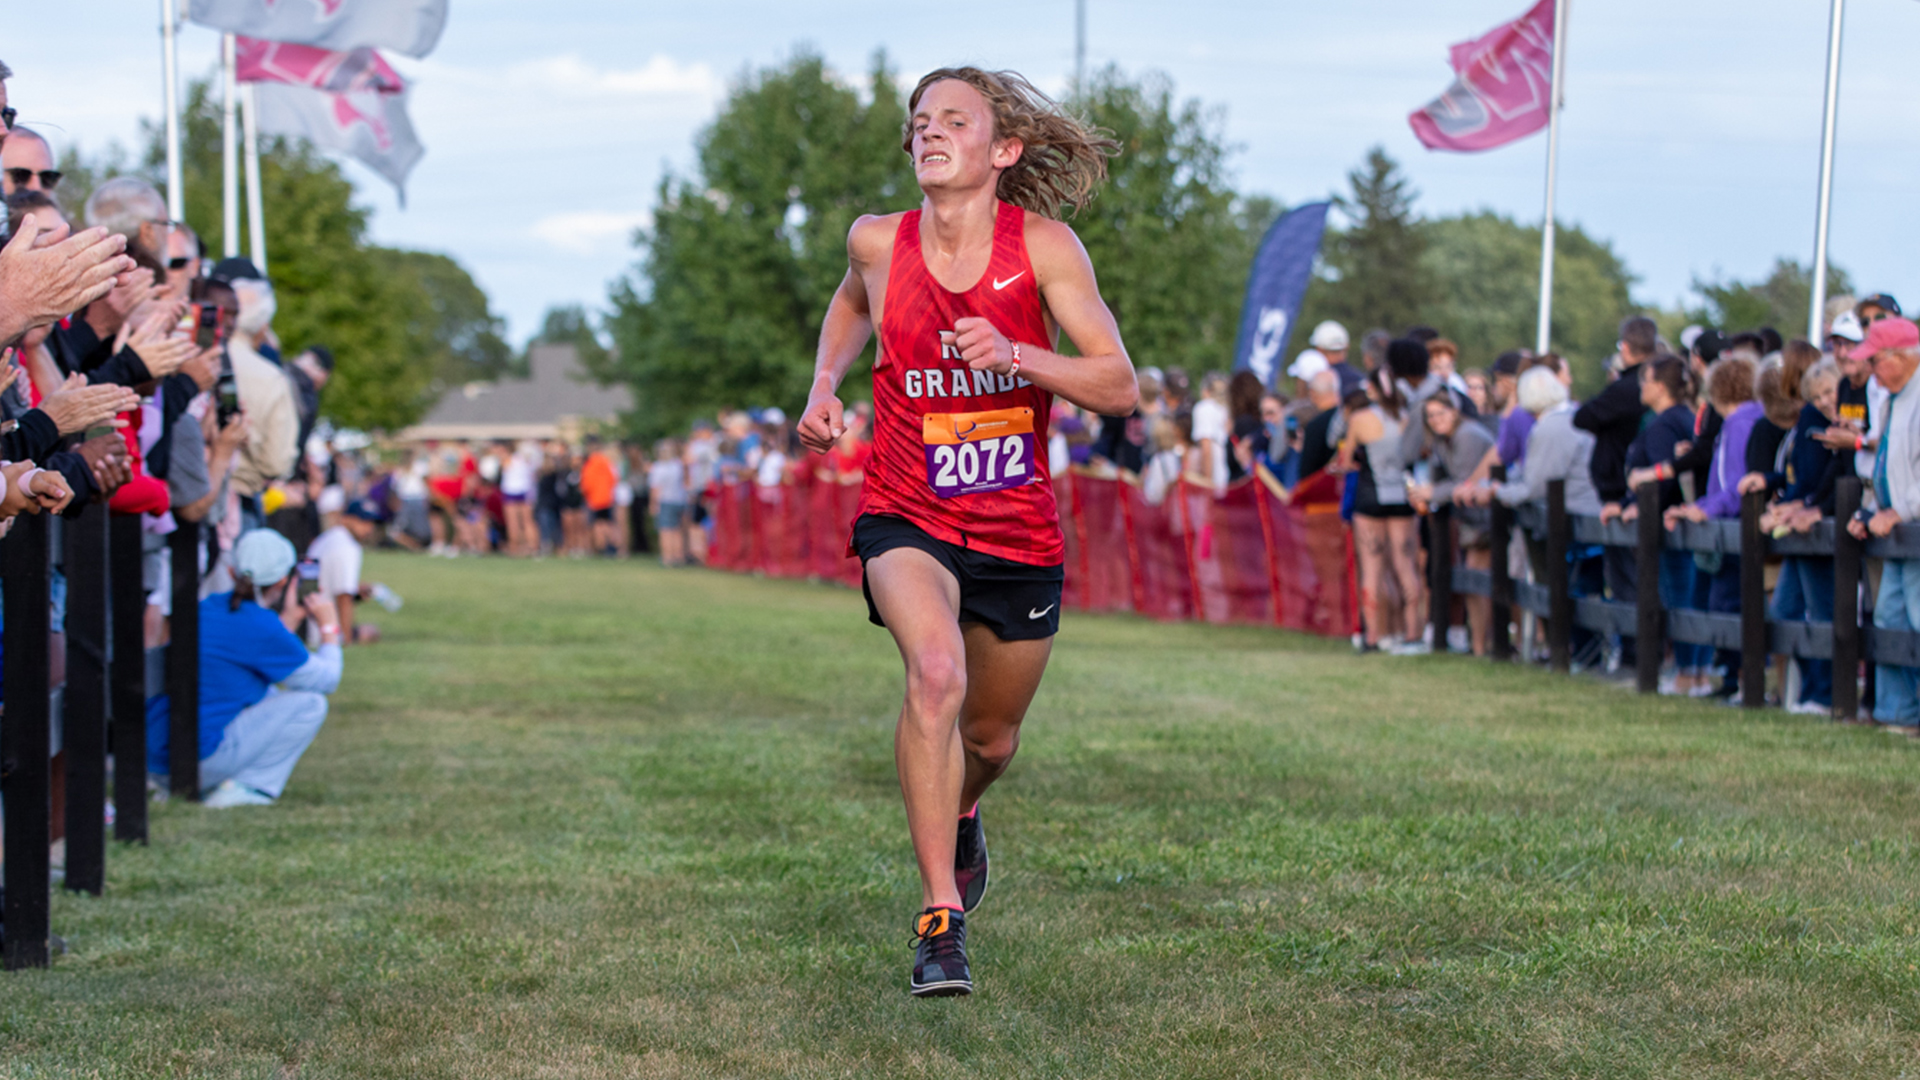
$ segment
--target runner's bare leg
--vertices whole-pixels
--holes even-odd
[[[1020,726],[1038,688],[1050,655],[1052,639],[1003,641],[984,625],[970,623],[962,625],[966,656],[967,688],[958,727],[965,755],[965,777],[956,814],[966,812],[1007,768],[1018,748]]]
[[[967,766],[957,721],[967,696],[967,648],[958,621],[959,585],[952,575],[926,551],[898,547],[866,561],[866,575],[875,606],[899,648],[906,670],[906,695],[896,730],[896,761],[912,841],[923,884],[922,908],[938,906],[962,907],[954,878],[956,818]]]

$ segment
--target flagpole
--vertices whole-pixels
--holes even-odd
[[[241,251],[240,239],[239,186],[236,120],[237,95],[235,70],[236,62],[236,44],[234,34],[223,34],[223,128],[222,132],[223,200],[223,254],[227,257],[237,257]]]
[[[180,148],[176,33],[177,23],[174,0],[161,0],[164,87],[166,172],[168,212],[171,222],[184,221],[184,197]]]
[[[1831,7],[1816,230],[1808,340],[1816,345],[1823,344],[1828,262],[1829,228],[1840,72],[1844,0],[1832,0]]]
[[[1536,345],[1536,355],[1550,352],[1550,337],[1555,237],[1555,205],[1557,174],[1557,158],[1561,115],[1564,103],[1563,94],[1565,44],[1567,33],[1567,17],[1570,0],[1556,0],[1553,40],[1543,239]]]
[[[1075,11],[1076,36],[1075,41],[1075,75],[1074,92],[1078,95],[1084,95],[1085,91],[1084,77],[1085,73],[1086,41],[1086,0],[1076,0]]]
[[[250,257],[262,275],[267,274],[267,262],[263,204],[261,188],[257,120],[256,84],[247,82],[241,89],[240,105],[242,109],[249,244]]]

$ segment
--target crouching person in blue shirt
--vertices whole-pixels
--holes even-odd
[[[342,671],[338,616],[333,602],[318,592],[299,601],[291,577],[297,561],[293,545],[278,532],[260,528],[242,535],[233,551],[234,591],[211,595],[200,603],[199,755],[203,805],[216,808],[271,804],[280,796],[298,760],[317,735],[328,713],[327,695],[336,690]],[[167,698],[152,698],[148,712],[149,771],[164,772],[169,764]],[[295,632],[309,616],[316,622],[322,645],[311,654]]]

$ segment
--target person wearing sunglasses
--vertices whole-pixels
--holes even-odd
[[[182,300],[190,300],[193,281],[201,277],[203,249],[197,234],[185,223],[175,223],[169,231],[164,264],[167,270],[166,287],[170,296]]]
[[[47,193],[57,188],[63,174],[56,168],[51,149],[43,137],[29,128],[19,126],[11,129],[4,143],[0,145],[0,193],[10,195],[23,190]]]
[[[1862,328],[1868,328],[1881,319],[1902,317],[1902,309],[1895,299],[1887,293],[1872,294],[1858,302],[1855,308],[1855,313]]]

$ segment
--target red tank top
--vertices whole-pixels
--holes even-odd
[[[999,202],[992,251],[985,274],[968,291],[955,294],[938,283],[925,265],[920,245],[920,210],[903,214],[896,234],[885,295],[879,350],[873,374],[874,436],[859,512],[901,516],[941,540],[1020,563],[1049,567],[1063,563],[1064,545],[1048,465],[1048,419],[1053,397],[1022,378],[972,371],[939,336],[963,317],[986,317],[1008,340],[1046,348],[1050,340],[1024,237],[1025,211]]]

